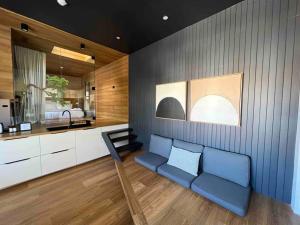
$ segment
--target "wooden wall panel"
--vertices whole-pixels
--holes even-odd
[[[150,133],[154,133],[197,143],[225,150],[249,155],[251,159],[251,183],[255,191],[259,192],[285,202],[290,202],[293,173],[294,153],[299,87],[299,56],[296,46],[300,44],[295,42],[300,33],[299,28],[296,24],[298,0],[246,0],[221,12],[188,27],[168,37],[130,55],[130,125],[139,136],[140,140],[147,146],[149,142]],[[242,103],[242,116],[241,127],[237,127],[167,120],[155,119],[155,84],[174,82],[233,73],[244,72]]]
[[[11,38],[11,31],[10,27],[0,25],[0,98],[11,99],[13,98],[13,80],[12,61]]]
[[[28,44],[33,41],[37,45],[43,45],[47,42],[46,47],[52,46],[54,44],[60,47],[63,47],[75,51],[94,56],[96,57],[96,63],[95,68],[99,68],[125,56],[126,54],[102,45],[71,34],[48,25],[27,17],[18,14],[0,7],[0,98],[14,98],[13,87],[12,57],[11,42],[11,32],[12,30],[15,34],[20,32],[20,23],[25,23],[29,25],[29,32],[25,34],[23,31],[23,35],[27,36],[18,42],[30,42]],[[82,76],[80,68],[76,65],[74,66],[74,60],[64,59],[65,63],[73,65],[69,75]],[[83,66],[82,62],[81,65],[85,70],[94,71],[94,66],[88,65]],[[80,47],[81,42],[85,44],[86,48],[82,50]],[[48,72],[57,73],[57,70],[47,71]],[[55,64],[53,57],[50,63]],[[41,39],[40,43],[36,43]],[[45,47],[44,45],[39,47]]]
[[[110,120],[123,122],[128,123],[128,56],[124,57],[96,70],[95,74],[96,84],[96,115],[97,121],[106,120]]]

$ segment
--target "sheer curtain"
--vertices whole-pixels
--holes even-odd
[[[14,46],[14,65],[15,87],[16,95],[20,96],[21,105],[19,114],[21,122],[24,121],[33,123],[42,122],[44,119],[45,95],[41,89],[46,87],[46,55],[45,53],[18,46]]]

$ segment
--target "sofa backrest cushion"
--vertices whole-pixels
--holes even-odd
[[[203,154],[203,171],[217,176],[233,182],[245,187],[249,187],[250,175],[250,159],[248,156],[224,151],[212,148],[205,147]]]
[[[204,148],[204,146],[192,143],[179,140],[175,139],[174,138],[173,145],[173,146],[179,148],[187,150],[193,152],[198,153],[202,153]]]
[[[169,158],[170,153],[172,145],[172,139],[156,135],[152,134],[151,137],[149,151],[155,154],[162,156],[166,158]]]
[[[169,165],[173,166],[182,170],[186,172],[195,176],[198,176],[198,171],[200,158],[202,153],[194,152],[179,148],[172,146],[172,147],[169,159],[167,163]]]

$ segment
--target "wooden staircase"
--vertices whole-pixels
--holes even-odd
[[[124,128],[126,129],[112,130],[114,131],[104,132],[103,131],[102,136],[110,152],[113,159],[121,162],[122,158],[119,153],[125,151],[135,151],[141,148],[143,144],[140,142],[136,141],[137,137],[137,135],[133,134],[133,129],[131,128]]]

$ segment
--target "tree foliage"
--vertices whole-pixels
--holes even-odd
[[[47,86],[46,88],[42,88],[32,84],[27,85],[27,89],[31,89],[29,88],[32,87],[36,88],[41,91],[47,94],[48,98],[49,96],[53,102],[56,102],[63,106],[67,103],[64,100],[64,94],[65,90],[69,84],[69,81],[62,77],[56,76],[51,76],[47,75]]]

